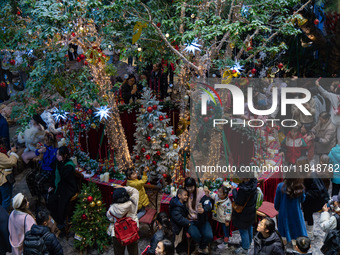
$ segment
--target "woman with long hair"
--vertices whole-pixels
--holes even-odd
[[[278,230],[282,237],[284,241],[289,242],[296,239],[300,236],[307,236],[306,226],[304,221],[304,217],[302,212],[301,205],[305,200],[305,195],[303,182],[303,178],[285,178],[283,182],[279,183],[277,188],[275,197],[274,204],[275,209],[279,212],[278,219]]]
[[[29,203],[26,197],[22,193],[18,193],[13,199],[13,209],[14,209],[10,215],[9,220],[8,226],[10,235],[10,243],[12,247],[12,255],[21,255],[23,251],[23,243],[26,232],[30,230],[34,223],[36,225],[35,219],[33,215],[29,209]]]
[[[185,178],[185,189],[188,191],[189,197],[187,204],[189,213],[188,217],[190,222],[188,232],[192,238],[199,246],[198,252],[206,254],[208,253],[208,244],[212,242],[213,236],[212,229],[207,217],[207,213],[213,208],[209,207],[209,202],[206,203],[204,199],[205,193],[202,188],[197,188],[196,180],[190,177]]]
[[[127,186],[125,187],[118,185],[116,185],[113,192],[113,196],[112,203],[106,215],[111,223],[108,230],[108,234],[113,238],[113,242],[114,254],[124,254],[125,250],[125,247],[127,248],[129,255],[138,255],[138,240],[126,246],[121,245],[121,244],[116,237],[116,234],[114,230],[114,224],[118,218],[119,219],[129,217],[137,223],[137,227],[139,227],[139,223],[137,215],[139,195],[138,190],[132,187]]]
[[[121,95],[123,99],[125,104],[129,104],[131,98],[134,101],[137,97],[138,87],[137,89],[136,79],[134,75],[132,74],[130,74],[127,79],[125,79],[121,86]]]
[[[156,255],[175,255],[174,244],[169,240],[166,239],[159,242],[158,243],[155,252]]]
[[[271,218],[267,217],[262,220],[258,223],[257,229],[258,233],[255,235],[254,240],[254,255],[269,255],[267,254],[276,255],[284,255],[284,246],[280,235],[275,228],[275,223]]]

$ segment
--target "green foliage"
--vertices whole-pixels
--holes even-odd
[[[101,194],[95,183],[89,182],[88,186],[84,184],[83,185],[81,193],[79,194],[78,201],[76,205],[76,209],[72,218],[72,229],[79,238],[75,239],[74,244],[76,248],[82,251],[88,248],[96,248],[100,254],[103,252],[105,246],[109,245],[109,237],[106,232],[109,225],[109,222],[105,214],[106,211],[105,204],[102,203],[102,198]],[[91,195],[92,199],[90,203],[88,199]],[[91,207],[91,202],[94,202],[95,206]],[[81,218],[85,214],[86,219]],[[98,201],[101,201],[102,204],[100,206]]]

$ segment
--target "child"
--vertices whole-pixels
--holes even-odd
[[[290,164],[295,164],[297,159],[302,156],[302,150],[304,150],[305,149],[307,145],[300,132],[300,129],[297,127],[293,127],[282,142],[281,144],[282,146],[280,155],[285,155],[285,160]]]
[[[300,237],[299,236],[296,240],[296,244],[293,247],[294,251],[289,251],[285,254],[290,255],[294,255],[303,254],[312,255],[312,253],[307,251],[309,250],[311,246],[311,242],[309,238],[304,236]]]
[[[143,175],[141,180],[138,180],[137,172],[134,169],[130,168],[126,170],[127,183],[127,187],[128,186],[138,189],[139,193],[138,212],[137,213],[138,219],[142,218],[145,214],[146,212],[145,207],[149,204],[149,200],[147,195],[145,191],[144,185],[147,181],[148,179],[147,174],[147,170],[144,170]]]
[[[188,200],[188,191],[182,188],[179,188],[177,192],[177,196],[171,199],[169,208],[170,214],[170,219],[172,224],[172,228],[173,234],[174,235],[173,239],[178,236],[180,238],[183,236],[179,233],[181,233],[183,229],[188,229],[191,223],[190,222],[187,218],[189,213],[187,208],[185,204]],[[179,242],[175,242],[176,245]]]
[[[208,195],[213,198],[215,203],[214,202],[213,216],[212,214],[213,220],[217,221],[218,225],[222,226],[223,231],[224,235],[224,239],[220,241],[222,242],[217,247],[220,249],[224,249],[228,247],[229,235],[229,225],[231,218],[232,207],[231,202],[228,196],[231,189],[231,185],[229,183],[225,182],[219,187],[218,192],[217,194],[216,194],[212,192]]]
[[[158,242],[155,253],[157,255],[174,255],[175,253],[174,248],[174,244],[169,240],[165,239]]]
[[[275,223],[271,218],[267,217],[260,221],[257,227],[257,229],[258,233],[255,235],[254,240],[254,255],[264,255],[269,254],[284,255],[284,246],[280,235],[275,229]]]
[[[150,245],[145,254],[154,255],[158,242],[162,241],[163,239],[167,239],[171,240],[173,238],[171,229],[170,222],[168,215],[164,212],[162,212],[157,215],[156,224],[158,229],[156,233],[152,237]]]

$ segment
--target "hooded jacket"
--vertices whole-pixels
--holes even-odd
[[[238,213],[233,209],[232,216],[232,221],[234,226],[240,229],[246,229],[253,224],[254,224],[256,215],[256,211],[257,189],[257,178],[252,178],[247,182],[243,182],[238,185],[238,188],[234,189],[232,193],[235,204],[243,206],[246,202],[247,203],[242,212]]]
[[[49,253],[49,255],[63,255],[63,249],[58,240],[54,234],[50,232],[50,230],[47,226],[43,226],[37,225],[34,224],[31,229],[31,233],[32,235],[41,237],[48,232],[49,232],[44,240],[45,245]]]
[[[267,254],[276,255],[285,255],[283,246],[282,248],[282,243],[280,238],[276,231],[274,231],[268,238],[264,238],[262,234],[259,232],[255,235],[254,240],[254,255],[269,255]]]
[[[177,196],[173,198],[172,198],[170,202],[170,206],[169,208],[172,227],[173,233],[176,235],[178,235],[183,227],[185,227],[185,228],[189,226],[190,222],[187,218],[188,216],[188,210],[186,206],[180,202]]]
[[[282,149],[281,150],[285,152],[285,157],[286,161],[290,163],[295,164],[297,159],[302,155],[302,151],[305,149],[307,145],[303,138],[304,137],[300,134],[298,134],[298,135],[295,139],[291,137],[291,133],[290,131],[280,145],[282,145]]]

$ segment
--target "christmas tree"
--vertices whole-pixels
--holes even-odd
[[[134,135],[136,139],[136,144],[134,147],[134,155],[136,169],[143,170],[147,167],[149,168],[151,174],[172,174],[178,159],[178,139],[173,131],[173,127],[168,125],[170,120],[166,114],[161,111],[162,107],[153,95],[151,90],[147,88],[142,96],[141,103],[140,113],[137,118],[136,131]]]
[[[72,218],[72,229],[75,233],[75,240],[74,244],[76,248],[80,249],[81,251],[85,250],[89,248],[97,248],[98,252],[102,252],[104,247],[109,244],[109,237],[106,232],[109,225],[109,222],[105,214],[106,210],[104,205],[102,202],[102,197],[100,192],[97,186],[93,183],[89,182],[88,186],[84,184],[77,204],[76,209]]]

